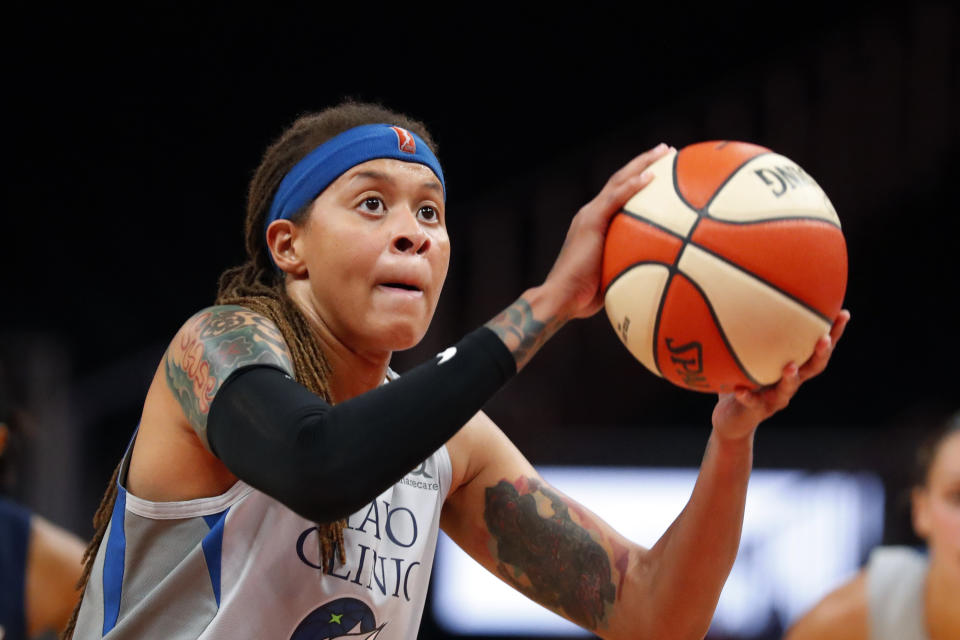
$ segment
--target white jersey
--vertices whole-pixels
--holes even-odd
[[[878,547],[872,551],[868,562],[866,575],[870,632],[870,640],[929,640],[925,625],[924,587],[929,564],[925,555],[909,547]]]
[[[268,496],[239,481],[221,496],[180,502],[154,503],[135,497],[120,484],[113,515],[97,555],[74,634],[75,639],[100,638],[150,640],[244,638],[276,640],[323,640],[345,636],[383,640],[408,640],[417,636],[427,591],[439,527],[440,512],[451,483],[451,462],[444,446],[392,487],[350,517],[344,533],[346,560],[327,573],[321,572],[316,525]],[[124,480],[129,462],[129,450],[118,477]]]

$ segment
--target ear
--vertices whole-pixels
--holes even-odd
[[[927,487],[915,487],[911,493],[912,519],[913,527],[918,536],[925,539],[929,536],[930,529],[929,498]]]
[[[267,248],[271,252],[274,262],[282,271],[295,276],[301,276],[306,273],[307,267],[302,257],[300,238],[302,229],[289,220],[280,219],[272,222],[268,227],[266,233]]]

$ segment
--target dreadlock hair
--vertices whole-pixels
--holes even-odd
[[[328,140],[352,128],[368,124],[394,124],[417,133],[437,155],[436,145],[422,123],[377,104],[348,100],[325,110],[300,116],[266,150],[248,188],[244,233],[247,257],[244,263],[221,273],[215,304],[244,306],[272,320],[280,331],[290,352],[296,380],[329,402],[333,402],[328,382],[331,370],[315,332],[303,314],[286,292],[285,275],[274,266],[266,242],[264,227],[277,188],[287,173],[310,152]],[[85,589],[99,548],[110,520],[117,494],[118,464],[93,520],[96,531],[84,554],[84,571],[77,586]],[[346,520],[317,524],[322,572],[332,569],[334,553],[341,564],[345,561],[343,536]],[[82,599],[82,595],[60,640],[71,640]],[[308,203],[289,219],[297,225],[306,224],[312,202]]]

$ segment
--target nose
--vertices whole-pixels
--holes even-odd
[[[430,248],[430,238],[419,223],[414,212],[403,211],[398,213],[399,222],[394,227],[394,236],[392,240],[392,248],[399,253],[408,253],[423,254]]]

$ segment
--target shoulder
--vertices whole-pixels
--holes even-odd
[[[171,344],[167,354],[178,360],[188,358],[191,364],[201,366],[205,363],[211,369],[221,373],[251,364],[271,364],[291,373],[292,367],[289,350],[277,325],[271,320],[261,314],[244,307],[235,305],[218,305],[203,309],[192,316],[180,329]]]
[[[785,640],[830,639],[867,639],[869,632],[867,592],[865,571],[861,571],[857,576],[827,595],[795,623],[784,637]]]
[[[245,307],[233,305],[219,305],[203,309],[191,316],[179,329],[169,344],[147,393],[125,481],[128,489],[139,497],[156,501],[173,501],[220,494],[237,480],[211,452],[207,433],[207,422],[217,394],[235,371],[251,365],[268,365],[289,373],[293,371],[290,352],[277,325],[265,316]]]
[[[31,566],[46,567],[59,573],[69,573],[73,578],[71,585],[78,576],[82,565],[81,561],[86,545],[79,537],[41,517],[35,515],[31,522],[30,545]]]
[[[81,539],[68,531],[38,516],[34,516],[32,521],[25,587],[25,610],[30,637],[42,632],[62,629],[69,619],[80,593],[75,586],[82,575],[83,565],[82,559],[86,545]]]
[[[217,392],[233,371],[249,365],[270,365],[292,374],[293,368],[290,352],[276,324],[261,314],[241,306],[221,305],[203,309],[188,319],[171,341],[161,366],[167,387],[181,407],[186,418],[198,433],[205,434],[207,413]]]

